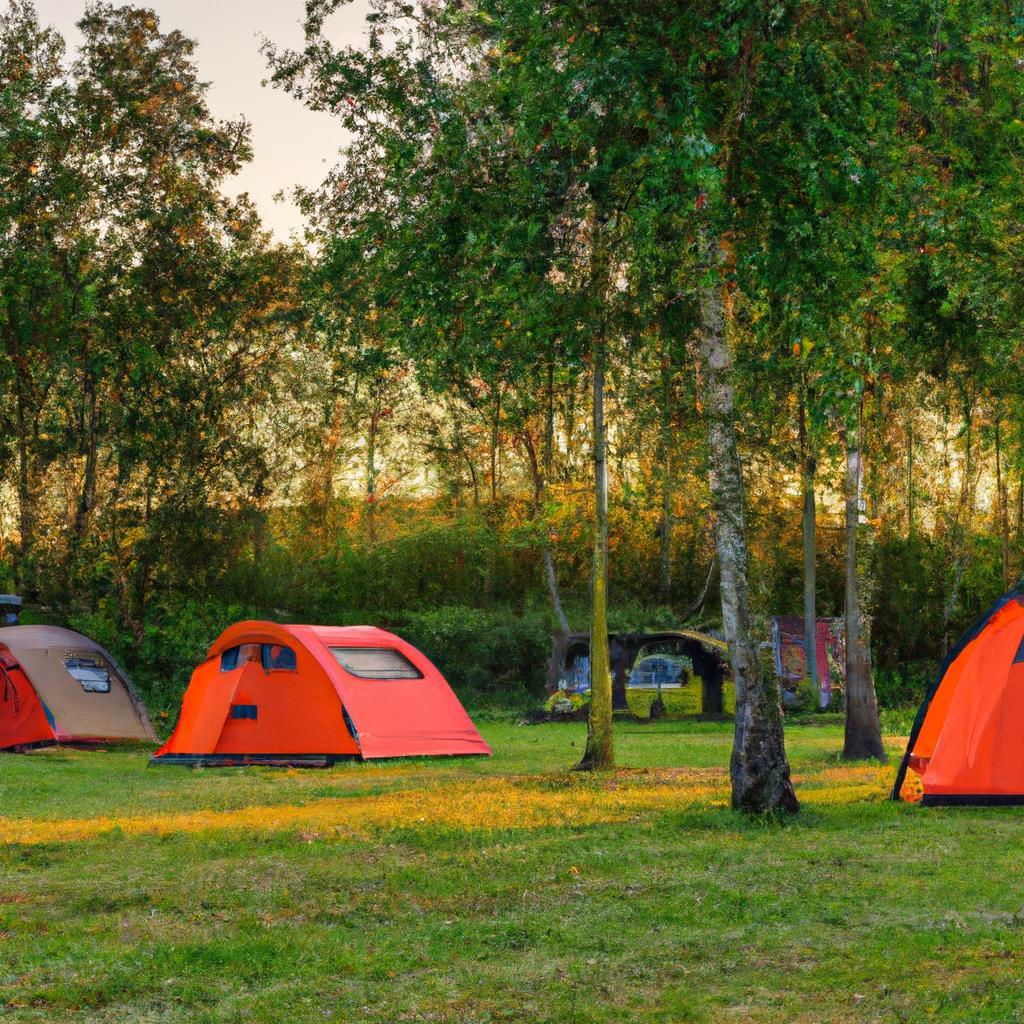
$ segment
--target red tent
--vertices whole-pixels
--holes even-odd
[[[240,763],[321,764],[343,757],[380,758],[427,755],[491,754],[444,677],[421,652],[397,636],[373,627],[328,627],[249,621],[230,626],[210,648],[206,661],[194,671],[173,735],[152,759],[158,763],[236,764]]]
[[[999,599],[971,628],[948,654],[917,715],[894,787],[893,797],[928,804],[1024,804],[1024,743],[1020,742],[1024,719],[1024,590],[1019,586]]]

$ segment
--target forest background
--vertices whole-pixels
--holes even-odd
[[[709,460],[709,294],[717,302],[730,364],[731,423],[741,467],[752,637],[767,641],[773,614],[845,615],[852,577],[880,704],[914,706],[950,643],[1024,569],[1024,408],[1021,367],[1024,17],[1016,5],[961,3],[629,4],[372,4],[363,47],[332,47],[323,30],[337,3],[308,3],[304,50],[265,49],[270,85],[340,120],[353,140],[321,187],[299,193],[308,233],[291,244],[274,243],[247,197],[228,197],[224,185],[251,156],[246,121],[220,121],[209,111],[189,40],[144,8],[88,5],[77,55],[20,0],[0,13],[0,573],[39,615],[94,635],[126,663],[166,732],[190,673],[220,629],[242,617],[391,626],[425,649],[473,707],[519,708],[541,697],[553,631],[590,628],[593,543],[603,516],[593,456],[605,456],[609,628],[722,627]]]

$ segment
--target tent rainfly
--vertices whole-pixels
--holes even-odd
[[[948,653],[917,715],[893,790],[892,798],[927,804],[1024,804],[1024,744],[1020,741],[1024,722],[1024,584],[1001,596]]]
[[[194,670],[173,735],[152,759],[153,763],[222,764],[324,765],[343,758],[369,759],[429,755],[490,755],[489,749],[443,676],[420,651],[391,633],[372,627],[329,627],[248,621],[231,626],[211,646],[206,661]]]
[[[156,741],[156,736],[144,707],[134,691],[127,675],[98,643],[69,629],[40,625],[17,625],[0,629],[0,750],[21,750],[58,743],[94,743],[118,740]]]

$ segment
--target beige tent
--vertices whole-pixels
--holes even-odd
[[[98,643],[79,633],[56,626],[20,625],[0,629],[0,749],[21,748],[47,744],[123,740],[155,741],[156,736],[143,705],[135,693],[127,675]]]

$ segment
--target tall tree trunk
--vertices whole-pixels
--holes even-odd
[[[546,430],[545,443],[546,449],[542,469],[538,459],[533,439],[527,430],[521,434],[533,480],[533,518],[541,533],[542,561],[553,612],[559,623],[560,636],[564,638],[569,633],[569,624],[561,602],[558,581],[551,546],[551,541],[543,520],[543,501],[548,475],[551,470],[551,459],[547,447],[551,442],[551,432]]]
[[[1019,547],[1024,533],[1024,467],[1022,463],[1024,459],[1024,424],[1021,427],[1016,460],[1016,467],[1018,479],[1016,502],[1015,542]]]
[[[311,477],[309,485],[311,511],[315,517],[313,525],[325,538],[330,531],[331,516],[334,499],[334,474],[343,431],[343,419],[344,405],[341,399],[335,399],[326,433],[320,445],[319,456],[315,461],[311,461]]]
[[[544,497],[552,476],[554,455],[554,359],[549,357],[547,369],[547,396],[545,420],[543,471],[543,480],[538,496],[538,505],[542,505]],[[542,550],[545,575],[553,611],[557,619],[563,636],[569,634],[570,626],[560,596],[560,592],[551,539],[545,527],[543,533]]]
[[[380,415],[379,399],[375,399],[371,413],[367,442],[365,500],[364,511],[367,542],[372,545],[376,543],[376,493],[377,475],[376,454]]]
[[[570,626],[561,600],[556,568],[554,562],[553,553],[549,542],[545,542],[543,550],[543,559],[545,576],[552,605],[552,609],[558,621],[561,633],[566,636],[570,631]]]
[[[1024,475],[1018,481],[1016,505],[1016,516],[1015,535],[1017,543],[1020,543],[1024,529]]]
[[[873,683],[870,648],[869,619],[862,614],[858,543],[862,474],[861,432],[858,412],[855,422],[842,431],[846,450],[845,509],[846,547],[846,703],[843,758],[848,760],[877,759],[884,760],[886,756],[882,740],[876,695]]]
[[[500,389],[496,389],[495,407],[491,424],[490,457],[491,497],[493,503],[497,502],[499,487],[498,477],[499,469],[499,435],[501,403]]]
[[[85,536],[89,515],[95,503],[98,451],[98,399],[95,379],[91,373],[86,376],[85,389],[87,408],[83,424],[85,431],[85,461],[82,485],[74,523],[74,538],[77,543]]]
[[[23,392],[19,387],[16,402],[16,419],[18,466],[18,477],[17,492],[19,508],[19,543],[15,565],[15,583],[19,590],[31,592],[35,583],[32,562],[35,540],[37,510],[34,484],[33,448],[28,403]]]
[[[948,650],[952,641],[951,628],[959,603],[959,594],[970,553],[976,502],[977,479],[974,468],[973,423],[973,403],[970,395],[965,392],[963,399],[965,450],[965,468],[962,480],[960,498],[951,535],[956,548],[953,557],[951,586],[943,607],[943,635],[944,649]]]
[[[733,389],[731,382],[732,360],[727,340],[719,270],[722,255],[717,241],[708,234],[703,240],[705,280],[701,290],[701,359],[704,377],[705,412],[708,422],[709,478],[715,517],[716,545],[720,569],[723,622],[730,652],[736,700],[734,745],[730,764],[733,807],[755,812],[799,809],[785,752],[780,700],[774,681],[763,677],[757,647],[751,634],[747,592],[748,552],[745,537],[742,472],[735,434]]]
[[[907,539],[913,539],[914,531],[914,424],[912,411],[908,416],[907,429],[906,505],[907,513]]]
[[[662,604],[668,606],[671,600],[671,562],[672,558],[674,469],[672,446],[672,389],[671,385],[672,367],[667,350],[663,350],[661,357],[661,372],[660,451],[662,470],[662,506],[660,530],[661,536],[659,597]]]
[[[995,454],[998,509],[1000,524],[1002,577],[1004,589],[1010,586],[1009,555],[1009,519],[1007,485],[1002,456],[1000,419],[997,417],[995,425]]]
[[[811,449],[807,428],[806,389],[806,374],[801,366],[799,409],[799,430],[803,495],[802,527],[804,583],[803,592],[803,622],[805,665],[807,675],[818,697],[819,705],[823,702],[818,668],[816,614],[816,505],[814,485],[816,461]]]
[[[604,384],[606,356],[606,340],[603,326],[595,345],[593,373],[593,445],[595,510],[591,600],[590,651],[591,693],[586,751],[578,767],[585,770],[599,770],[613,768],[614,758],[612,727],[612,686],[608,640],[607,611],[608,533],[608,489],[604,408]]]

